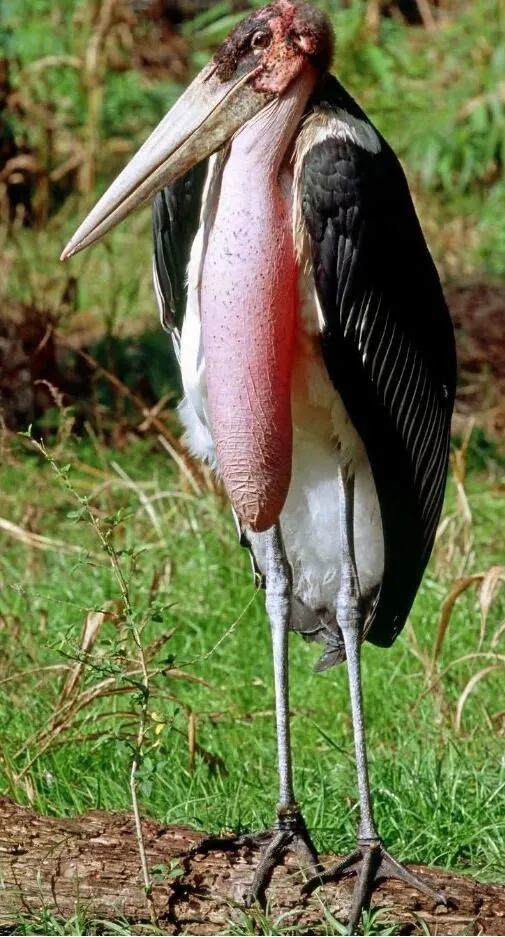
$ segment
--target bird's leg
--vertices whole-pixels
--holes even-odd
[[[255,903],[264,904],[267,889],[275,868],[283,859],[288,849],[294,851],[300,861],[300,867],[313,877],[323,872],[300,809],[295,799],[293,787],[289,713],[288,636],[291,613],[291,599],[292,583],[291,571],[285,551],[279,523],[264,533],[254,535],[256,543],[261,536],[263,543],[262,552],[265,556],[266,608],[271,628],[274,671],[279,787],[279,799],[277,807],[277,820],[273,830],[243,835],[237,838],[223,837],[207,837],[188,852],[189,857],[215,850],[233,850],[243,847],[263,847],[254,875],[252,884],[244,900],[247,907]]]
[[[348,925],[349,934],[355,933],[360,920],[362,911],[367,905],[375,884],[379,879],[396,878],[401,879],[430,897],[437,903],[447,904],[446,897],[429,886],[427,882],[419,879],[387,853],[379,837],[373,816],[368,771],[361,682],[360,653],[364,621],[363,608],[355,557],[354,542],[354,475],[344,468],[339,472],[340,531],[342,558],[342,569],[336,607],[337,620],[342,633],[346,651],[355,749],[360,813],[357,848],[337,864],[309,881],[304,890],[309,894],[318,884],[337,880],[342,876],[354,872],[357,876]]]
[[[278,523],[265,534],[266,544],[266,608],[271,628],[274,677],[279,787],[279,816],[288,817],[297,807],[294,796],[292,769],[289,709],[289,687],[288,636],[291,611],[291,570],[286,556],[280,527]]]
[[[288,635],[291,612],[291,570],[286,556],[279,522],[264,534],[266,551],[266,608],[271,627],[274,673],[279,784],[279,797],[276,827],[260,858],[254,877],[247,903],[255,901],[262,903],[275,866],[281,861],[288,847],[292,848],[297,854],[303,867],[312,875],[316,874],[322,869],[295,797],[293,788],[289,712]]]

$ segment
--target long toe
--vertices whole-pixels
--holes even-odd
[[[270,841],[264,848],[254,874],[253,880],[250,891],[245,898],[245,907],[251,907],[255,902],[264,907],[266,899],[266,892],[270,883],[275,867],[281,863],[291,840],[291,834],[284,831],[276,830],[273,834]]]
[[[448,898],[444,893],[436,890],[428,880],[422,879],[415,875],[386,851],[381,842],[377,841],[360,843],[357,849],[328,869],[312,877],[303,888],[304,894],[310,894],[321,885],[330,882],[337,882],[345,876],[356,874],[357,878],[353,893],[348,922],[348,934],[356,934],[360,922],[362,913],[369,905],[372,894],[377,884],[389,879],[399,879],[432,899],[435,904],[448,905]]]
[[[265,847],[270,843],[273,834],[271,830],[264,830],[255,832],[243,834],[239,836],[232,834],[206,836],[201,840],[190,848],[186,855],[190,858],[197,855],[206,855],[212,852],[228,852],[237,851],[244,847],[259,850]]]
[[[393,879],[395,878],[403,881],[433,900],[437,904],[448,906],[449,902],[447,895],[435,889],[431,884],[429,880],[422,879],[411,872],[407,867],[400,863],[382,847],[381,852],[381,861],[376,876],[376,880]]]
[[[357,849],[329,868],[325,870],[321,867],[321,870],[317,872],[305,883],[302,889],[302,893],[306,895],[310,895],[320,886],[330,882],[337,882],[345,874],[349,874],[357,871],[362,855],[361,850]]]
[[[361,919],[362,911],[368,906],[376,877],[377,868],[380,863],[380,848],[371,847],[363,852],[356,883],[353,894],[352,903],[348,923],[348,934],[355,934]]]
[[[295,852],[299,862],[300,870],[311,878],[318,877],[323,871],[323,867],[319,860],[318,855],[313,845],[311,840],[296,834],[295,835],[290,845],[290,849]]]
[[[263,847],[254,875],[251,887],[243,900],[247,908],[256,903],[263,907],[266,902],[266,894],[276,867],[282,864],[287,853],[292,852],[296,856],[301,872],[316,878],[323,870],[316,851],[301,815],[300,822],[295,824],[291,824],[289,829],[282,828],[276,829],[270,833],[269,840]]]

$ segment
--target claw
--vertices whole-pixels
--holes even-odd
[[[300,870],[308,872],[313,880],[324,874],[302,814],[297,810],[279,812],[276,826],[273,830],[245,834],[239,837],[227,836],[209,836],[196,843],[185,855],[187,859],[199,855],[206,855],[213,851],[230,852],[244,847],[262,850],[250,890],[244,897],[244,906],[249,908],[256,903],[264,908],[266,901],[266,893],[276,866],[280,865],[288,851],[293,851],[299,860]]]
[[[355,873],[357,876],[348,923],[348,934],[355,934],[361,918],[362,911],[368,906],[372,892],[379,881],[394,878],[402,880],[424,894],[438,904],[448,905],[447,896],[431,887],[428,883],[413,874],[386,851],[380,840],[358,842],[358,848],[330,868],[314,876],[306,882],[302,889],[302,894],[309,895],[321,885],[333,881],[337,881],[343,876]]]
[[[292,840],[292,833],[280,830],[275,830],[270,841],[265,847],[254,874],[250,892],[245,897],[244,902],[247,909],[257,902],[263,908],[266,900],[266,891],[270,883],[273,872],[275,868],[282,860]]]
[[[301,870],[307,870],[313,878],[318,876],[323,870],[301,813],[290,814],[289,818],[279,816],[277,827],[270,835],[270,839],[264,848],[256,869],[250,891],[244,899],[246,907],[251,907],[255,902],[264,908],[267,890],[275,867],[280,864],[288,851],[293,851],[298,857]]]

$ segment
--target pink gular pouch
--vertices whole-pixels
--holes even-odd
[[[310,77],[302,76],[282,100],[274,102],[240,132],[232,142],[221,177],[218,201],[208,241],[202,272],[201,301],[203,344],[206,366],[209,417],[216,446],[218,466],[232,504],[241,520],[254,531],[264,531],[276,522],[284,504],[290,482],[292,453],[291,384],[298,271],[293,242],[290,197],[281,190],[279,176],[282,160],[296,128],[311,87]],[[300,83],[306,83],[306,93],[300,94]]]

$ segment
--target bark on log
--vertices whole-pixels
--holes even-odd
[[[145,933],[150,920],[150,909],[143,891],[133,819],[130,814],[95,811],[69,820],[43,816],[0,797],[0,932],[11,927],[21,914],[32,915],[45,909],[60,917],[69,918],[79,910],[89,919],[124,919]],[[241,910],[241,897],[251,881],[257,855],[253,849],[236,847],[231,836],[228,849],[187,857],[188,850],[203,839],[202,834],[184,827],[167,827],[146,819],[142,825],[149,866],[157,868],[152,898],[160,922],[156,932],[212,935],[225,932],[232,921],[236,925],[255,912]],[[431,902],[401,882],[387,882],[374,892],[373,905],[390,909],[391,919],[397,923],[396,933],[449,935],[505,934],[505,885],[485,884],[437,869],[413,865],[414,871],[431,876],[453,901],[451,909],[435,908]],[[286,865],[276,870],[270,891],[269,920],[282,919],[282,932],[315,933],[327,931],[324,907],[339,919],[346,919],[353,879],[326,886],[308,899],[302,897],[295,863],[288,859]],[[336,857],[325,857],[325,863]]]

